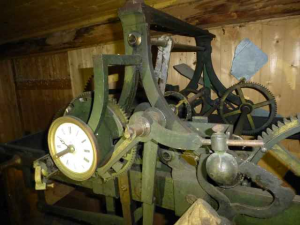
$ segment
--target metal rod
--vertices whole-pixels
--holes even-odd
[[[168,42],[165,40],[163,40],[151,39],[151,45],[163,47],[167,47]]]
[[[194,52],[203,51],[206,49],[203,47],[195,46],[180,44],[175,43],[173,46],[172,51],[173,52]]]
[[[261,147],[265,145],[264,141],[260,140],[227,140],[228,147],[229,146],[242,146],[257,147]]]
[[[241,146],[256,147],[260,147],[264,146],[265,143],[261,140],[227,140],[227,145],[230,146]],[[209,139],[203,139],[202,142],[203,145],[211,145],[211,140]]]
[[[172,48],[172,52],[194,52],[203,51],[206,49],[203,47],[187,45],[182,44],[174,43]],[[164,40],[151,39],[151,44],[156,46],[165,47],[169,44],[166,42],[168,41]]]

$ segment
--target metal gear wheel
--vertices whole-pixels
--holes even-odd
[[[252,82],[246,82],[242,81],[228,88],[220,100],[219,114],[223,121],[228,124],[235,124],[235,129],[234,133],[240,135],[240,134],[251,135],[256,134],[267,128],[271,124],[277,113],[277,106],[275,98],[271,92],[267,88],[260,84]],[[257,127],[253,119],[253,112],[258,109],[264,107],[268,107],[268,116],[264,118],[262,123]],[[255,103],[252,101],[245,98],[243,90],[247,89],[256,92],[262,96],[265,100],[261,102]],[[237,101],[233,102],[227,99],[236,91]]]
[[[182,119],[189,120],[192,118],[192,109],[190,104],[188,100],[184,95],[179,92],[173,91],[166,91],[164,97],[165,95],[165,98],[172,110],[178,117]]]
[[[91,75],[87,80],[84,86],[84,92],[88,92],[92,90],[93,90],[94,75]]]
[[[257,163],[264,156],[266,152],[269,152],[275,157],[290,170],[296,174],[294,175],[300,176],[300,160],[284,147],[280,142],[285,139],[291,136],[300,132],[300,113],[298,115],[283,119],[283,122],[280,122],[276,125],[273,124],[271,128],[269,128],[264,132],[257,138],[262,140],[266,143],[263,148],[256,148],[250,157],[252,162]]]

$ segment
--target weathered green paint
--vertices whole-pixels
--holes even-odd
[[[158,144],[151,141],[144,143],[143,159],[142,174],[142,187],[141,200],[143,203],[143,224],[146,225],[152,225],[153,223],[155,207],[154,191],[155,189],[155,179],[156,167],[158,148]]]
[[[94,98],[92,110],[90,120],[89,118],[88,124],[95,133],[99,127],[103,123],[103,119],[107,107],[108,97],[108,66],[115,65],[123,65],[127,66],[138,65],[141,63],[141,57],[137,55],[122,55],[124,56],[118,55],[102,55],[94,57],[94,65],[95,85]]]

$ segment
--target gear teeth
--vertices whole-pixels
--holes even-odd
[[[121,115],[119,115],[119,117],[121,116],[122,120],[123,118],[123,123],[125,122],[127,125],[128,121],[129,123],[128,116],[125,112],[123,108],[118,104],[116,99],[115,98],[111,98],[109,101],[114,108],[117,109],[117,110]]]
[[[119,105],[120,109],[120,110],[126,119],[128,124],[129,120],[128,118],[129,118],[127,114],[124,109],[117,103],[117,105]]]
[[[271,129],[270,128],[266,128],[268,129],[266,130],[268,135],[271,135],[273,133]]]
[[[85,92],[89,90],[87,90],[89,86],[89,85],[92,81],[94,79],[94,75],[90,76],[84,86],[84,90]]]
[[[281,127],[285,125],[280,121],[279,120],[278,125],[279,129]]]
[[[259,140],[263,140],[262,136],[258,136],[257,139]]]
[[[294,116],[291,116],[290,119],[292,121],[294,121],[298,119]]]
[[[288,124],[290,122],[287,118],[283,118],[283,120],[284,124]]]
[[[275,131],[277,131],[279,129],[274,123],[272,126],[272,130]]]
[[[296,116],[298,119],[299,121],[300,117],[300,113],[299,112]]]
[[[265,138],[268,136],[266,132],[262,132],[262,137]]]
[[[277,107],[276,98],[272,92],[265,86],[259,83],[254,82],[250,81],[247,81],[243,82],[239,82],[229,87],[226,91],[221,98],[221,102],[224,101],[223,97],[227,95],[229,93],[233,92],[235,88],[240,87],[242,87],[252,89],[257,91],[261,93],[265,96],[267,100],[274,100],[274,103],[271,104],[270,113],[268,119],[269,120],[264,123],[264,125],[260,127],[253,130],[243,130],[242,133],[246,135],[251,135],[256,134],[262,131],[271,125],[273,119],[276,117],[277,113]],[[224,122],[226,122],[225,121],[222,116],[221,116]],[[300,114],[299,117],[300,119]]]

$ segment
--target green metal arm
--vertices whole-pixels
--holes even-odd
[[[100,126],[103,120],[107,106],[108,98],[108,66],[115,65],[123,65],[127,66],[138,65],[141,63],[141,57],[137,55],[100,55],[94,57],[94,64],[95,86],[94,99],[93,106],[90,119],[89,118],[88,124],[95,133]]]

